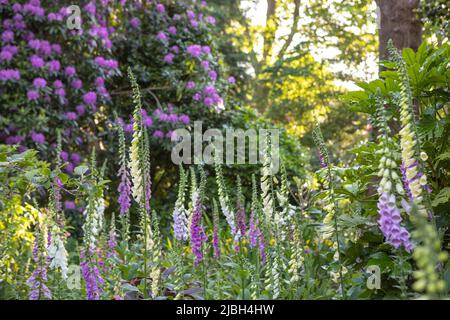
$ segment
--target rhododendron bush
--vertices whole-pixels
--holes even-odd
[[[63,138],[63,161],[68,162],[64,170],[69,173],[87,156],[89,148],[94,144],[106,150],[113,122],[120,122],[127,134],[133,130],[126,80],[122,75],[128,66],[132,66],[145,89],[144,94],[148,99],[143,109],[145,126],[151,129],[152,143],[156,148],[168,148],[172,131],[176,128],[185,126],[201,116],[203,121],[210,118],[222,121],[214,115],[225,111],[227,87],[234,84],[234,78],[225,71],[219,63],[220,55],[214,51],[214,44],[209,34],[214,27],[215,18],[209,14],[206,4],[185,3],[168,5],[151,1],[85,1],[81,8],[81,30],[65,28],[70,12],[68,8],[70,1],[45,2],[35,1],[3,1],[0,7],[2,13],[0,71],[2,87],[1,104],[5,112],[0,124],[1,140],[7,144],[20,144],[22,150],[32,146],[49,158],[55,155],[56,130],[60,130]]]

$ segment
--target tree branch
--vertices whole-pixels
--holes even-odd
[[[294,35],[296,34],[298,29],[299,15],[301,1],[299,0],[294,0],[294,5],[295,5],[293,13],[293,23],[289,34],[288,37],[280,50],[278,54],[277,59],[278,60],[282,59],[293,40]]]

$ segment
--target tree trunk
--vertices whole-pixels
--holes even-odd
[[[388,40],[392,39],[395,47],[399,49],[410,48],[417,50],[421,43],[422,39],[422,24],[416,11],[419,7],[420,0],[375,0],[380,9],[381,17],[381,24],[379,32],[379,50],[380,60],[387,59],[387,52],[386,48]]]
[[[264,34],[263,58],[263,63],[269,64],[271,62],[273,46],[276,32],[278,27],[278,24],[276,16],[277,2],[276,0],[267,0],[266,23]]]

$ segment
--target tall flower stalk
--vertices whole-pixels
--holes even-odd
[[[32,254],[32,258],[35,264],[35,268],[30,277],[28,278],[27,283],[30,289],[29,294],[29,300],[51,299],[52,295],[47,285],[48,252],[47,251],[47,230],[44,222],[40,212],[36,212],[38,217],[38,221],[36,226],[35,235],[35,240],[33,249]],[[37,211],[33,207],[31,210]]]
[[[271,294],[274,299],[279,298],[281,291],[281,277],[280,272],[282,269],[280,258],[279,234],[279,230],[274,220],[275,210],[274,206],[273,183],[271,148],[271,140],[269,134],[264,137],[265,141],[263,155],[263,161],[261,181],[261,186],[263,207],[262,208],[264,219],[264,230],[267,243],[271,243],[273,239],[273,245],[267,248],[268,250],[266,270],[266,288]]]
[[[215,160],[214,162],[216,174],[216,180],[218,187],[219,199],[221,210],[230,228],[233,237],[235,237],[237,233],[236,223],[234,214],[227,191],[223,174],[222,168],[219,157],[218,152],[215,152]]]
[[[260,225],[261,215],[260,216],[261,210],[260,203],[258,200],[258,190],[255,176],[253,173],[252,178],[252,196],[251,213],[249,223],[249,242],[250,248],[257,248],[258,252],[257,261],[258,266],[260,262],[264,264],[266,260],[266,255],[265,242],[264,235],[261,229],[261,223]],[[259,265],[257,269],[259,273]]]
[[[437,229],[435,223],[429,223],[428,218],[433,216],[428,195],[429,188],[427,184],[427,178],[422,161],[426,161],[427,157],[425,152],[421,151],[421,147],[419,137],[417,133],[413,110],[413,98],[406,64],[400,53],[393,45],[392,41],[388,42],[388,50],[392,59],[396,64],[400,78],[399,84],[400,90],[399,96],[395,97],[400,108],[400,117],[402,128],[400,131],[400,138],[403,180],[406,191],[411,203],[404,205],[405,209],[411,213],[410,218],[416,229],[411,233],[417,243],[413,255],[419,269],[413,273],[416,281],[412,287],[417,291],[424,291],[431,297],[438,297],[445,289],[445,282],[441,279],[439,273],[435,270],[448,259],[448,255],[445,251],[441,251],[441,245]]]
[[[49,224],[50,234],[48,248],[48,254],[51,261],[49,267],[51,269],[61,270],[62,279],[67,279],[68,263],[68,254],[65,247],[66,236],[64,230],[65,223],[64,214],[62,209],[61,196],[62,183],[58,176],[60,172],[62,144],[60,131],[58,129],[57,134],[57,143],[56,150],[57,154],[56,159],[56,174],[52,184],[50,195],[49,205],[52,216],[49,220]]]
[[[95,149],[93,149],[90,169],[91,171],[91,179],[87,183],[88,203],[84,212],[85,217],[85,222],[83,226],[84,236],[84,248],[80,254],[82,273],[86,286],[86,294],[88,300],[99,300],[103,292],[103,287],[104,281],[100,273],[101,263],[98,254],[99,251],[97,239],[101,238],[101,234],[103,230],[104,214],[105,207],[102,188],[99,184],[95,156]]]
[[[313,138],[315,143],[318,148],[321,160],[323,163],[322,168],[326,168],[327,172],[327,179],[329,195],[331,200],[330,206],[331,214],[333,218],[333,223],[335,239],[337,251],[337,258],[339,265],[339,272],[340,288],[342,296],[345,300],[345,289],[343,275],[343,265],[342,261],[341,252],[340,236],[338,224],[337,203],[335,196],[334,189],[334,181],[332,173],[330,164],[330,160],[327,148],[325,144],[321,130],[319,124],[317,124],[313,132]]]
[[[131,206],[131,183],[129,170],[128,165],[128,154],[126,148],[125,136],[123,128],[120,124],[116,126],[119,138],[119,159],[120,167],[118,173],[119,178],[120,176],[120,182],[118,188],[119,195],[118,200],[119,208],[119,215],[121,223],[122,229],[122,240],[128,243],[129,239],[129,210]]]
[[[213,199],[213,244],[212,242],[214,253],[214,257],[217,259],[221,258],[220,257],[220,245],[219,224],[219,212],[218,205],[216,199]]]
[[[240,248],[240,244],[246,235],[247,228],[246,223],[245,202],[242,190],[241,180],[238,175],[236,183],[237,187],[236,208],[236,225],[235,248],[235,252],[239,252]]]
[[[300,279],[300,268],[303,262],[302,251],[299,223],[298,221],[294,221],[292,240],[292,245],[290,246],[289,265],[288,271],[290,276],[289,282],[293,289],[296,289],[299,283]]]
[[[393,148],[394,144],[389,134],[389,129],[386,120],[386,111],[379,92],[377,92],[377,106],[379,129],[380,134],[379,139],[381,148],[379,152],[381,156],[378,175],[381,179],[379,185],[378,191],[379,195],[378,207],[380,216],[378,223],[387,243],[398,249],[402,245],[409,253],[412,249],[412,245],[409,232],[401,225],[402,219],[400,211],[397,205],[397,201],[395,196],[395,192],[401,195],[405,193],[399,176],[397,173],[397,165],[395,160],[396,150]]]
[[[292,219],[295,213],[294,207],[289,204],[289,186],[288,182],[286,169],[283,162],[282,162],[280,167],[281,171],[281,186],[279,190],[276,194],[280,208],[280,210],[276,210],[274,216],[274,222],[279,226],[280,234],[280,240],[285,243],[292,230]]]
[[[151,184],[150,177],[150,153],[148,133],[142,122],[142,106],[140,89],[132,70],[128,67],[128,76],[130,80],[132,88],[132,97],[135,108],[133,114],[134,121],[133,128],[133,136],[130,151],[130,171],[132,183],[132,191],[133,197],[138,204],[140,209],[141,238],[143,241],[143,263],[144,283],[143,288],[144,294],[144,298],[147,297],[148,258],[149,254],[149,232],[151,232],[151,228],[149,219],[150,211]]]
[[[400,119],[402,127],[400,131],[400,140],[402,164],[402,170],[404,174],[404,182],[407,193],[410,197],[410,201],[416,204],[420,213],[427,217],[428,215],[424,199],[424,189],[427,184],[427,177],[421,164],[420,157],[421,152],[420,147],[420,142],[416,130],[413,111],[413,99],[406,64],[399,52],[393,45],[392,41],[388,41],[388,49],[390,56],[397,66],[400,79],[399,83],[400,89],[400,93],[397,100],[400,108]]]
[[[190,182],[191,180],[189,193],[190,197],[188,213],[188,222],[189,238],[190,236],[190,230],[192,221],[193,211],[195,206],[196,198],[198,190],[196,173],[195,170],[194,166],[191,166],[190,169]]]
[[[157,216],[156,211],[153,211],[152,216],[152,227],[150,237],[150,242],[149,251],[151,252],[152,260],[152,266],[150,276],[152,280],[151,290],[152,298],[156,298],[158,295],[160,290],[161,274],[161,266],[163,257],[161,243],[161,237],[159,229],[158,217]]]
[[[188,218],[188,212],[185,207],[185,195],[188,178],[181,164],[179,167],[180,177],[178,195],[177,199],[173,213],[173,223],[174,235],[177,240],[182,241],[186,241],[189,239]]]
[[[195,257],[194,263],[197,267],[203,260],[203,243],[207,241],[207,237],[202,226],[203,206],[203,198],[204,192],[206,185],[206,177],[203,170],[200,166],[199,169],[201,178],[199,188],[192,198],[196,201],[193,210],[192,219],[190,228],[191,240],[191,250]]]

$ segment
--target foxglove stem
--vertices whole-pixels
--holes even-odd
[[[193,213],[191,225],[191,240],[192,252],[195,256],[195,261],[194,263],[196,267],[203,259],[202,243],[207,241],[207,237],[204,232],[202,225],[201,227],[201,222],[203,211],[203,206],[201,196],[197,194],[195,197],[196,202]]]
[[[87,248],[87,252],[83,250],[80,253],[80,265],[82,270],[82,274],[85,281],[86,287],[86,294],[88,300],[99,300],[103,292],[102,287],[104,281],[100,274],[98,266],[98,257],[96,257],[96,253]]]
[[[197,192],[195,192],[193,198],[195,201],[192,217],[190,232],[191,234],[191,245],[192,251],[195,257],[194,265],[197,266],[203,259],[203,252],[202,247],[203,243],[207,241],[207,237],[205,233],[201,224],[203,213],[203,201],[202,197],[205,189],[206,179],[203,169],[200,167],[201,180],[200,185]]]
[[[401,195],[405,193],[402,187],[402,184],[396,170],[397,166],[395,160],[396,150],[393,148],[394,144],[392,140],[389,136],[389,129],[387,125],[387,121],[386,110],[382,101],[380,90],[378,90],[376,97],[378,118],[378,122],[380,126],[380,133],[379,140],[381,148],[377,153],[381,154],[378,176],[381,178],[378,190],[379,196],[378,206],[380,217],[378,223],[387,243],[398,249],[402,244],[407,252],[411,252],[412,246],[409,233],[401,224],[402,218],[396,203],[395,192]]]
[[[173,223],[174,235],[177,240],[182,241],[187,241],[189,237],[188,220],[188,212],[184,206],[185,192],[187,181],[187,177],[182,166],[180,164],[180,179],[178,195],[173,214]]]
[[[400,133],[401,156],[404,169],[404,178],[406,190],[410,192],[411,199],[418,207],[421,214],[428,217],[427,211],[423,203],[423,189],[427,184],[427,178],[419,166],[420,143],[416,131],[414,117],[412,110],[413,105],[412,101],[413,99],[406,64],[399,52],[393,45],[392,41],[388,41],[388,50],[391,57],[396,63],[400,77],[399,85],[400,89],[400,95],[395,97],[400,108],[400,118],[402,126]]]
[[[213,199],[213,221],[214,225],[213,230],[213,243],[214,257],[218,259],[219,257],[220,259],[220,249],[219,228],[219,214],[218,207],[217,203],[215,199]]]
[[[246,234],[246,221],[245,216],[244,199],[242,193],[242,189],[240,177],[238,175],[237,180],[237,189],[236,214],[236,232],[234,242],[235,240],[235,252],[239,252],[240,250],[240,243],[245,236]]]
[[[313,138],[317,146],[320,150],[323,156],[323,160],[327,168],[327,172],[328,186],[331,199],[333,221],[334,223],[334,230],[337,249],[338,260],[339,264],[339,273],[341,292],[343,299],[345,299],[345,289],[343,275],[343,265],[341,255],[341,246],[340,242],[338,220],[337,211],[337,205],[334,193],[334,182],[328,153],[319,124],[317,124],[313,132]]]
[[[236,225],[235,217],[230,205],[230,201],[227,192],[223,175],[221,164],[218,153],[216,150],[215,155],[215,162],[216,180],[218,187],[219,199],[221,210],[224,215],[227,222],[230,227],[232,236],[235,237],[238,231]]]
[[[121,125],[117,125],[117,129],[119,133],[119,144],[120,168],[118,172],[118,176],[120,177],[121,181],[118,187],[119,195],[118,201],[120,208],[120,215],[122,216],[128,213],[129,209],[131,205],[131,183],[129,175],[128,167],[128,163],[126,150],[125,139],[123,128]]]
[[[131,200],[130,196],[131,188],[131,183],[129,179],[128,172],[126,165],[123,165],[119,170],[119,176],[121,177],[121,181],[118,187],[118,190],[120,194],[118,200],[118,201],[120,208],[120,215],[126,215],[128,212],[131,205]]]
[[[51,299],[52,295],[47,285],[47,274],[48,260],[46,240],[46,235],[47,233],[41,222],[39,222],[36,230],[34,248],[33,247],[32,257],[34,262],[36,266],[31,276],[28,278],[27,283],[30,289],[29,296],[29,300]]]

